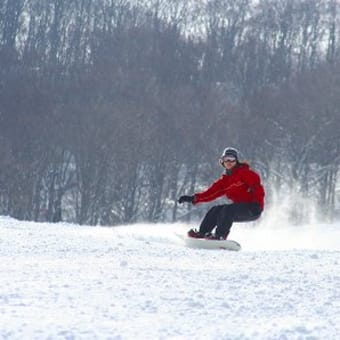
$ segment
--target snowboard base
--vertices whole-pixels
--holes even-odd
[[[240,251],[241,249],[241,245],[237,242],[233,240],[212,240],[201,238],[185,237],[184,240],[186,246],[191,248],[206,249],[221,249],[233,251]]]

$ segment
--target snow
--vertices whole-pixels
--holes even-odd
[[[229,237],[242,243],[242,251],[206,250],[185,248],[179,234],[183,234],[189,228],[183,224],[134,225],[111,228],[105,227],[86,227],[67,224],[55,224],[22,222],[6,217],[0,217],[0,339],[290,339],[340,339],[340,224],[324,225],[319,224],[296,227],[235,224]]]

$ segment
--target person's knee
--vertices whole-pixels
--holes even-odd
[[[211,207],[208,211],[207,214],[211,215],[213,214],[217,214],[221,208],[221,206],[215,206]]]

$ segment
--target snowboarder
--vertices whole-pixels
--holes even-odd
[[[226,239],[230,231],[233,222],[244,222],[256,220],[260,217],[264,207],[264,197],[265,193],[261,181],[260,176],[245,163],[239,161],[238,151],[234,148],[228,147],[223,152],[220,158],[220,164],[225,169],[225,173],[208,188],[202,192],[191,195],[185,195],[180,197],[178,201],[180,204],[186,202],[194,204],[212,201],[224,195],[234,203],[230,204],[225,204],[213,206],[207,213],[201,223],[199,230],[194,229],[190,229],[187,236],[197,238],[205,238],[219,240]],[[214,233],[211,232],[217,227]]]

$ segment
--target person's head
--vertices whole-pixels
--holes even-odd
[[[238,153],[237,149],[230,147],[226,147],[228,148],[225,148],[220,158],[220,163],[226,170],[230,170],[237,165],[238,161]]]

